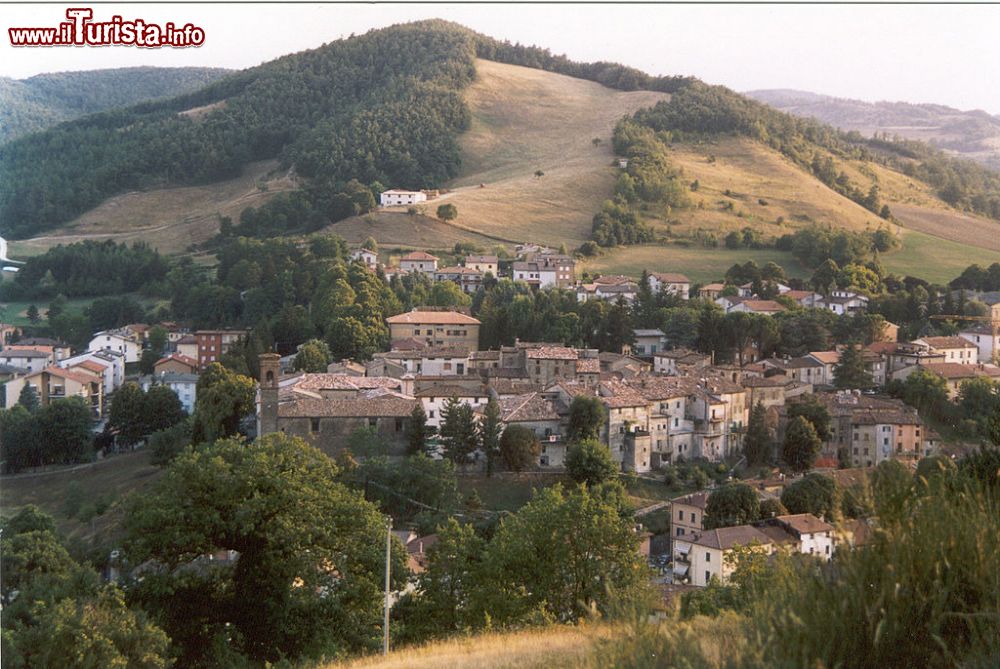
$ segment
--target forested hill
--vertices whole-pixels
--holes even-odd
[[[58,123],[105,110],[134,105],[141,102],[176,96],[198,89],[232,72],[221,68],[184,67],[180,68],[134,67],[90,71],[47,73],[20,80],[0,76],[0,143],[52,127]]]
[[[223,78],[195,92],[172,99],[86,117],[0,147],[0,181],[11,186],[0,191],[0,231],[13,238],[23,238],[68,221],[114,194],[148,187],[212,182],[236,176],[247,162],[279,157],[304,183],[312,205],[321,211],[350,179],[414,188],[434,186],[456,175],[459,165],[458,134],[467,127],[470,117],[461,92],[475,77],[474,60],[477,56],[569,74],[626,90],[646,88],[668,91],[691,82],[685,78],[653,77],[632,69],[607,63],[579,64],[541,49],[502,43],[452,23],[434,20],[389,27],[292,55]]]

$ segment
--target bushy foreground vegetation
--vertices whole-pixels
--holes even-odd
[[[1000,592],[994,568],[1000,559],[1000,513],[997,472],[1000,455],[995,449],[981,451],[954,467],[927,467],[914,478],[907,475],[883,486],[875,501],[880,515],[871,542],[856,550],[842,545],[832,564],[823,568],[808,559],[781,558],[766,560],[748,551],[741,555],[731,585],[712,585],[685,598],[684,605],[668,621],[655,626],[638,619],[624,635],[600,646],[591,666],[642,667],[680,666],[693,667],[976,667],[995,666],[1000,656]]]

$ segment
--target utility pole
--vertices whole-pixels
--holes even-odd
[[[384,626],[383,651],[383,655],[388,655],[390,639],[389,634],[390,594],[391,553],[391,540],[392,520],[391,516],[387,516],[386,552],[385,577]]]

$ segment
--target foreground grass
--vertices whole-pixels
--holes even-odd
[[[582,626],[541,628],[504,634],[496,633],[458,638],[394,651],[387,657],[377,656],[344,663],[323,665],[321,669],[429,669],[474,668],[480,669],[547,668],[557,669],[586,666],[596,640],[609,637],[611,631],[608,627]]]

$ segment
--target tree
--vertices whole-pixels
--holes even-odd
[[[706,529],[712,529],[753,523],[760,518],[760,502],[756,491],[750,486],[744,483],[731,483],[715,490],[708,497],[704,521]]]
[[[338,468],[330,458],[298,438],[272,433],[248,445],[231,438],[179,455],[149,491],[132,501],[125,520],[127,556],[136,564],[152,560],[164,568],[146,573],[134,590],[135,600],[163,626],[180,651],[178,666],[218,666],[225,657],[240,652],[256,664],[370,650],[379,642],[386,521],[375,506],[338,482]],[[238,564],[231,568],[181,569],[209,551],[239,550]],[[392,552],[394,587],[401,587],[405,571],[402,548],[394,542]]]
[[[392,614],[402,618],[407,640],[419,641],[447,635],[473,626],[477,621],[471,615],[470,605],[474,592],[483,587],[481,568],[486,542],[478,536],[471,525],[461,525],[453,517],[437,530],[438,541],[428,548],[426,570],[419,575],[416,597],[400,600],[398,613],[395,606]]]
[[[541,170],[539,169],[534,172],[534,174],[535,178],[539,178],[543,177],[545,173]]]
[[[790,404],[788,408],[788,418],[790,421],[795,418],[800,416],[805,418],[811,423],[820,439],[823,441],[829,441],[832,435],[831,428],[831,417],[827,408],[817,400],[811,398],[804,402],[798,402]]]
[[[583,486],[565,492],[559,484],[536,492],[531,501],[502,523],[486,550],[481,584],[472,597],[475,620],[482,626],[487,618],[502,626],[524,622],[537,615],[563,622],[571,622],[590,614],[593,608],[606,614],[615,603],[633,604],[645,594],[648,582],[648,571],[637,549],[639,540],[630,518],[621,516],[619,506]]]
[[[414,455],[427,452],[427,439],[433,434],[434,428],[427,425],[427,415],[421,404],[417,404],[411,412],[407,433],[408,445],[407,455]]]
[[[784,461],[792,471],[799,472],[806,471],[812,467],[822,446],[822,442],[812,424],[805,417],[799,416],[789,422],[782,447],[782,455]]]
[[[161,355],[166,349],[167,344],[169,340],[169,333],[162,325],[154,325],[149,331],[148,336],[149,350],[153,351],[156,355]]]
[[[144,436],[162,430],[170,428],[184,420],[186,415],[181,402],[175,391],[165,385],[153,385],[145,395],[143,402],[143,410],[145,415],[144,426]]]
[[[765,464],[770,460],[771,454],[770,440],[766,422],[766,411],[759,400],[751,410],[744,439],[744,453],[749,466],[756,466]]]
[[[39,438],[44,449],[43,456],[45,463],[59,463],[66,464],[88,460],[92,457],[91,449],[93,441],[93,414],[86,401],[79,397],[72,397],[53,401],[38,412]]]
[[[848,344],[841,354],[838,362],[834,369],[834,385],[839,388],[859,389],[868,388],[874,384],[871,374],[865,369],[861,348],[853,344]]]
[[[816,473],[811,473],[787,485],[781,495],[781,504],[792,514],[810,513],[818,517],[830,517],[836,508],[837,502],[837,490],[835,481],[830,477]]]
[[[17,404],[7,411],[0,411],[0,456],[3,460],[8,471],[15,473],[27,467],[44,465],[43,443],[41,439],[39,420],[21,404]]]
[[[786,507],[781,503],[779,499],[771,498],[760,501],[759,515],[762,520],[772,518],[776,516],[786,515],[789,513]]]
[[[456,219],[458,215],[457,207],[453,204],[449,203],[441,204],[437,209],[437,218],[444,221],[450,221]]]
[[[369,236],[364,241],[361,246],[362,249],[377,253],[378,251],[378,246],[377,242],[374,237]]]
[[[139,366],[141,374],[146,375],[152,375],[155,371],[155,364],[160,358],[160,354],[150,349],[146,349],[142,351],[139,362]]]
[[[446,400],[441,411],[440,441],[443,449],[443,455],[457,465],[469,464],[472,460],[472,454],[476,449],[478,445],[477,429],[474,414],[471,406],[455,397]]]
[[[927,413],[941,417],[944,413],[949,404],[947,385],[943,378],[921,367],[906,377],[902,385],[902,399],[909,405],[914,407],[922,414]]]
[[[565,466],[568,474],[575,482],[590,485],[597,485],[615,477],[620,470],[613,458],[608,447],[598,441],[591,439],[572,444],[568,449],[565,458]]]
[[[37,412],[40,407],[40,401],[36,390],[32,385],[25,383],[22,387],[18,397],[18,403],[25,408],[28,412],[33,413]]]
[[[313,373],[325,373],[331,360],[331,355],[330,350],[326,343],[317,339],[311,339],[300,346],[293,362],[293,369]]]
[[[135,383],[127,383],[114,393],[109,412],[109,426],[112,430],[117,432],[117,443],[126,447],[132,447],[148,434],[146,427],[147,416],[145,402],[145,392]]]
[[[496,398],[490,397],[484,410],[479,429],[481,446],[486,458],[486,470],[487,476],[492,476],[497,459],[501,454],[501,436],[503,432],[503,426],[501,418],[501,410]]]
[[[255,410],[256,389],[253,379],[237,374],[217,363],[213,363],[200,375],[196,388],[196,398],[192,436],[193,443],[209,442],[238,433],[241,420]]]
[[[586,395],[578,395],[570,402],[567,435],[567,440],[572,443],[587,440],[595,440],[600,438],[600,433],[605,423],[606,417],[606,411],[601,401],[598,397]]]
[[[541,446],[533,430],[523,426],[515,425],[509,425],[503,432],[499,445],[500,455],[506,467],[510,470],[520,472],[534,464],[541,451]]]
[[[40,320],[39,310],[35,304],[30,304],[26,311],[26,314],[29,320],[33,325],[38,323]]]

